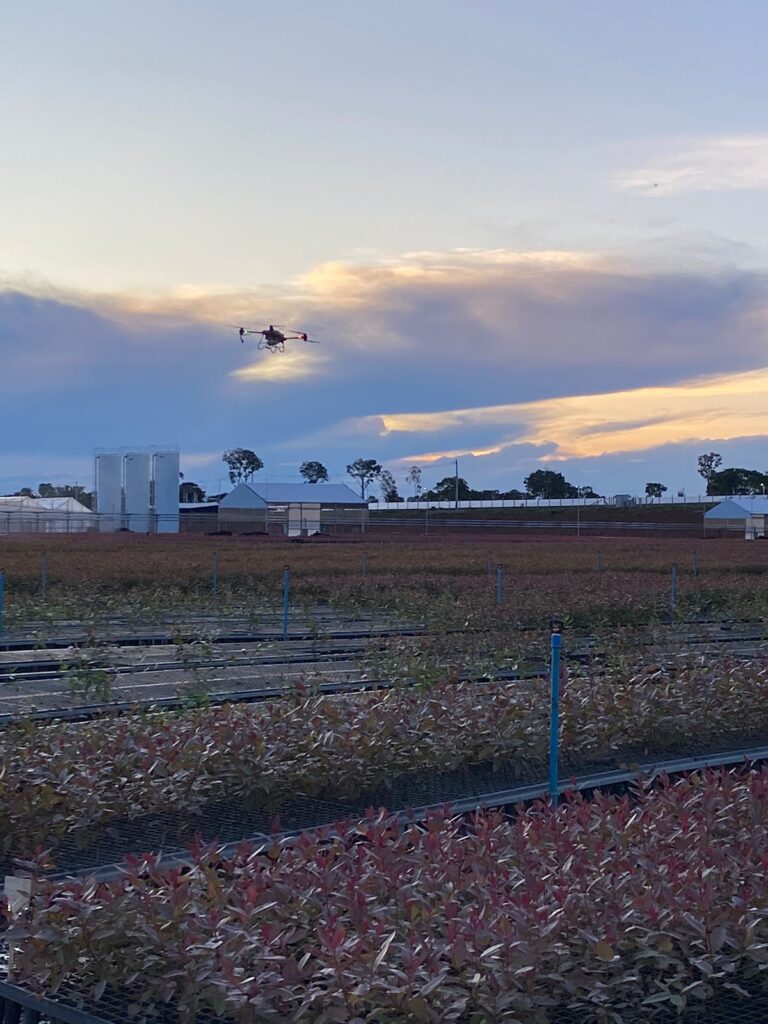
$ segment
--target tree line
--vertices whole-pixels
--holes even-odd
[[[533,471],[523,481],[523,489],[473,489],[463,477],[446,476],[429,489],[424,490],[421,467],[414,465],[406,472],[405,481],[409,499],[436,502],[508,499],[507,500],[541,499],[550,500],[581,498],[599,500],[602,496],[591,487],[572,484],[559,472],[541,469]],[[740,467],[722,468],[722,456],[716,452],[708,452],[697,457],[698,472],[705,481],[707,496],[768,494],[768,473]],[[347,475],[356,482],[362,498],[370,497],[370,488],[378,482],[381,499],[387,502],[400,502],[406,500],[400,493],[394,474],[374,459],[359,458],[346,466]],[[250,481],[264,466],[263,460],[249,448],[234,448],[223,453],[222,458],[228,468],[229,479],[233,486]],[[72,497],[91,509],[95,507],[95,494],[78,485],[55,485],[43,481],[36,490],[26,487],[14,492],[16,496],[39,497]],[[329,473],[324,464],[317,460],[307,460],[300,465],[299,472],[305,482],[315,484],[329,481]],[[182,481],[179,498],[182,503],[206,501],[205,490],[193,481]],[[645,497],[661,500],[668,489],[662,482],[651,481],[645,484]],[[216,500],[224,495],[211,495],[210,500]]]

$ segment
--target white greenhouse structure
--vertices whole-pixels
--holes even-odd
[[[220,501],[218,516],[219,529],[242,533],[248,532],[286,535],[292,537],[306,536],[324,532],[335,532],[352,528],[363,530],[367,521],[368,503],[344,484],[274,484],[253,482],[240,484]]]
[[[23,496],[0,497],[0,535],[14,533],[80,533],[97,529],[97,516],[86,506],[72,497],[34,498]]]
[[[725,499],[704,514],[705,535],[710,530],[726,531],[734,533],[742,533],[747,540],[760,539],[766,537],[766,517],[768,517],[768,496],[738,496]]]

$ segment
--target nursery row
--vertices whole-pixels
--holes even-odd
[[[745,544],[743,539],[594,538],[553,538],[517,539],[464,537],[435,539],[422,537],[401,542],[395,539],[377,539],[345,544],[298,543],[235,537],[165,536],[144,537],[128,534],[105,536],[11,536],[1,538],[4,567],[10,578],[36,585],[44,556],[49,582],[162,583],[171,579],[187,582],[209,578],[212,557],[216,554],[221,578],[278,576],[287,562],[301,575],[330,576],[342,581],[366,571],[372,576],[391,571],[408,578],[431,572],[456,576],[471,576],[490,565],[503,564],[512,574],[591,573],[598,567],[630,573],[660,572],[676,562],[684,573],[692,567],[694,556],[701,573],[750,571],[766,560],[761,545]]]
[[[156,1006],[170,1006],[189,1024],[208,1011],[237,1024],[539,1024],[565,1019],[620,1024],[652,1021],[725,996],[747,997],[765,992],[768,942],[768,770],[702,773],[620,797],[571,798],[557,809],[535,804],[510,820],[499,813],[482,813],[468,820],[437,813],[422,825],[406,825],[386,816],[258,851],[245,845],[231,857],[197,846],[186,868],[163,869],[152,856],[130,859],[120,876],[110,881],[37,882],[30,908],[16,920],[5,938],[14,950],[14,981],[36,992],[76,994],[92,1007],[120,1004],[126,1020],[140,1020]]]
[[[102,718],[85,723],[23,724],[0,734],[0,853],[18,856],[40,846],[55,846],[64,837],[90,837],[95,827],[154,813],[193,815],[216,801],[233,800],[279,810],[280,802],[296,794],[349,796],[392,783],[409,772],[448,771],[478,763],[506,769],[506,778],[541,780],[547,751],[549,698],[546,680],[509,683],[439,683],[426,691],[398,689],[333,697],[294,691],[283,699],[255,706],[232,705],[170,713]],[[756,661],[682,664],[676,668],[575,677],[564,682],[561,704],[561,748],[563,769],[574,772],[584,763],[631,764],[674,755],[755,745],[768,740],[768,663]]]
[[[344,545],[298,545],[198,538],[63,538],[3,541],[3,558],[6,574],[5,627],[12,630],[36,621],[41,634],[69,618],[93,629],[103,628],[106,618],[116,615],[137,626],[185,615],[238,616],[256,627],[261,619],[282,609],[283,567],[291,566],[291,615],[311,617],[315,608],[369,610],[429,623],[435,629],[468,623],[510,628],[517,624],[541,624],[555,614],[582,628],[650,623],[668,615],[758,617],[768,614],[768,566],[762,546],[735,541],[607,541],[461,543]],[[670,572],[677,566],[674,600]],[[501,588],[497,587],[496,567],[501,567]]]

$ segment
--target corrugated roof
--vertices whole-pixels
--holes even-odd
[[[705,519],[745,519],[753,515],[768,515],[768,496],[740,496],[736,498],[726,499],[705,513]]]
[[[367,506],[367,502],[345,484],[291,484],[251,482],[244,485],[260,498],[271,504],[303,504],[352,505]]]

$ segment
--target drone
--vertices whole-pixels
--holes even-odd
[[[315,339],[310,339],[307,333],[284,327],[283,328],[270,324],[267,328],[260,330],[252,330],[236,325],[229,325],[238,330],[241,343],[243,343],[246,335],[259,335],[258,348],[267,350],[273,353],[285,351],[285,341],[300,341],[306,343],[320,343]]]

